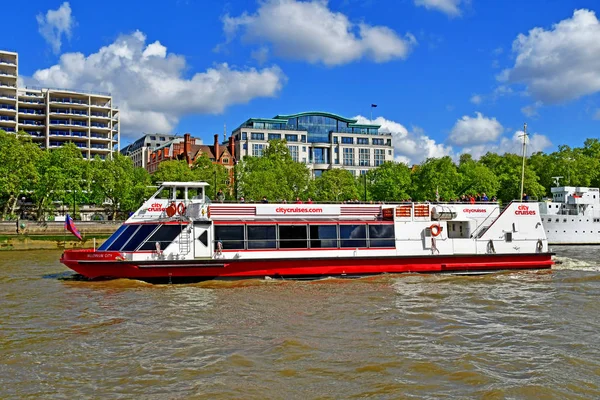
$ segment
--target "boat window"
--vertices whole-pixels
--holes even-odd
[[[113,233],[98,249],[100,251],[107,250],[110,245],[115,241],[128,226],[124,224],[119,227],[118,230]]]
[[[215,225],[215,237],[217,242],[221,241],[223,250],[231,250],[244,249],[244,225]]]
[[[340,233],[340,247],[345,248],[362,248],[366,247],[366,225],[339,225]]]
[[[157,199],[171,199],[172,197],[170,188],[162,187],[159,192],[156,193],[154,197]]]
[[[390,224],[383,225],[369,225],[369,247],[395,247],[395,240],[394,225]]]
[[[135,224],[133,225],[129,224],[123,232],[107,249],[107,250],[112,251],[117,251],[130,239],[134,232],[138,229],[140,225],[139,224]]]
[[[310,225],[310,248],[338,248],[337,235],[337,225]]]
[[[156,243],[160,243],[160,249],[162,250],[166,249],[168,245],[172,243],[175,238],[181,233],[181,226],[177,224],[178,225],[161,225],[158,230],[153,233],[149,238],[138,250],[156,250]]]
[[[247,226],[248,240],[248,249],[257,249],[276,248],[276,226],[272,225],[264,226],[252,225]]]
[[[156,224],[143,224],[131,238],[121,249],[121,251],[133,251],[155,230],[158,225]]]
[[[307,248],[308,242],[307,225],[279,225],[279,248]]]

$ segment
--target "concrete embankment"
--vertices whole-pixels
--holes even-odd
[[[116,230],[122,222],[118,221],[102,222],[88,222],[76,221],[75,223],[82,236],[83,240],[79,241],[74,235],[64,229],[64,222],[49,222],[41,223],[34,221],[19,220],[21,221],[0,222],[0,250],[23,250],[52,249],[73,248],[82,248],[98,246]]]

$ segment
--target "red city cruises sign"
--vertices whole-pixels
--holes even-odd
[[[148,212],[160,212],[165,211],[165,207],[160,203],[154,203],[148,208]]]
[[[530,211],[529,206],[523,204],[518,206],[516,212],[515,210],[515,215],[536,215],[536,211],[535,210],[531,210]]]
[[[486,213],[487,211],[486,209],[478,208],[466,208],[462,210],[464,211],[462,212],[467,213]]]

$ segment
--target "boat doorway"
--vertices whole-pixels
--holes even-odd
[[[194,235],[193,234],[194,242],[194,256],[196,259],[201,258],[212,258],[212,244],[213,240],[211,232],[211,225],[210,221],[195,221],[193,229]]]

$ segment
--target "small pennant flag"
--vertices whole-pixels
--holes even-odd
[[[67,214],[65,220],[64,228],[69,231],[80,240],[82,240],[82,237],[80,233],[76,227],[72,219],[69,214]]]
[[[371,104],[372,109],[373,108],[376,108],[377,106],[377,104]]]

